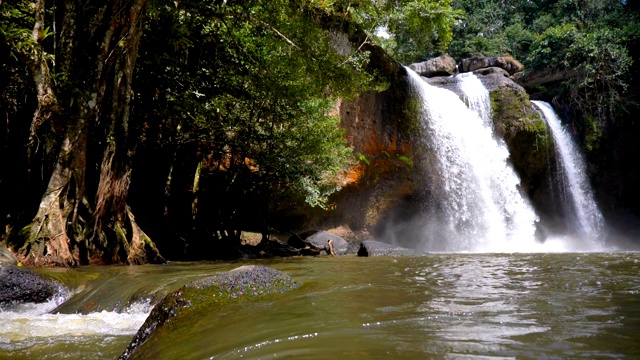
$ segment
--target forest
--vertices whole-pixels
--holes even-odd
[[[332,208],[332,195],[340,190],[340,174],[359,157],[348,144],[334,108],[339,101],[353,99],[365,92],[384,91],[392,80],[380,58],[406,65],[448,53],[457,60],[474,56],[513,56],[525,65],[525,77],[559,76],[553,84],[535,87],[535,96],[549,100],[565,114],[588,159],[608,214],[625,224],[640,218],[639,170],[636,157],[640,152],[635,136],[640,134],[638,70],[634,63],[640,56],[640,6],[634,2],[611,0],[405,0],[278,0],[214,1],[118,0],[96,1],[80,0],[0,1],[0,197],[0,238],[25,266],[69,266],[89,264],[144,264],[176,259],[212,259],[240,243],[242,232],[260,233],[264,241],[274,232],[294,230],[291,215]]]

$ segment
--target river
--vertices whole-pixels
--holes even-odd
[[[436,254],[424,257],[305,257],[245,262],[204,262],[128,267],[85,267],[61,269],[37,269],[38,273],[63,281],[73,292],[67,301],[56,309],[56,303],[0,313],[0,359],[114,359],[120,355],[158,298],[192,280],[229,270],[246,263],[267,265],[290,274],[301,286],[296,290],[240,304],[226,306],[215,312],[198,314],[189,328],[180,329],[173,342],[156,345],[154,354],[137,354],[144,359],[265,359],[280,358],[303,359],[386,359],[619,358],[640,358],[640,252],[616,252],[609,253],[459,254]]]

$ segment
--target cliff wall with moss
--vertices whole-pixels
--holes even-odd
[[[420,105],[411,98],[405,74],[396,74],[386,91],[365,93],[353,101],[344,101],[339,105],[338,112],[350,146],[354,148],[354,163],[345,173],[341,180],[342,189],[332,197],[333,206],[330,210],[315,214],[307,226],[324,228],[347,227],[355,233],[374,235],[384,227],[385,222],[418,212],[424,193],[423,172],[428,170],[418,163],[421,140],[417,112]],[[489,90],[496,136],[504,140],[510,152],[510,160],[521,179],[522,190],[528,194],[535,206],[551,218],[556,213],[550,198],[553,191],[549,175],[554,163],[552,138],[547,131],[545,124],[533,107],[525,90],[512,80],[509,70],[516,68],[511,61],[506,69],[494,66],[474,68],[474,72]],[[448,89],[461,95],[455,77],[448,75],[452,72],[450,68],[428,72],[435,76],[422,78],[432,85]]]

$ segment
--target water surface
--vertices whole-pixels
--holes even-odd
[[[140,359],[263,359],[280,358],[303,359],[387,359],[588,358],[640,358],[640,252],[611,253],[499,254],[436,254],[428,257],[406,258],[309,257],[250,262],[270,266],[288,273],[301,285],[300,289],[250,302],[223,307],[219,311],[194,315],[191,326],[177,330],[172,341],[155,344],[149,352],[138,354]],[[62,310],[65,314],[40,314],[34,309],[0,313],[0,358],[15,359],[43,358],[58,359],[114,359],[122,352],[150,309],[149,304],[188,281],[225,271],[246,263],[173,263],[161,266],[121,267],[92,267],[72,269],[42,269],[38,271],[63,281],[78,292],[53,313]]]

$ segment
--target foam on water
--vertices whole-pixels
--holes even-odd
[[[130,306],[127,310],[120,313],[112,311],[103,311],[86,314],[73,314],[47,313],[58,305],[55,300],[45,303],[24,305],[9,311],[0,311],[0,348],[7,349],[23,349],[38,344],[60,341],[73,341],[96,336],[109,336],[134,335],[146,319],[151,309],[149,303],[137,303]]]

